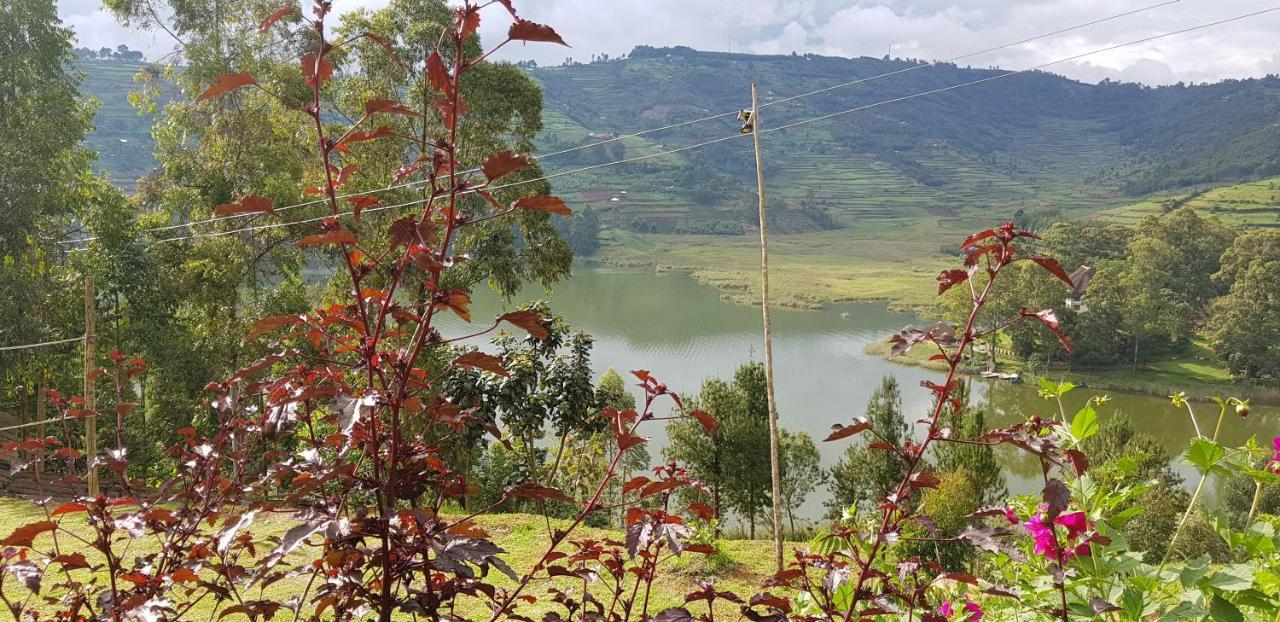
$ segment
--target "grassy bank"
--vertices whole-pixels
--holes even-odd
[[[938,252],[943,243],[957,243],[960,237],[943,231],[936,222],[904,219],[863,222],[841,230],[795,235],[779,235],[770,237],[771,294],[780,305],[815,309],[830,302],[885,301],[895,310],[915,310],[931,308],[935,298],[937,273],[955,261]],[[609,264],[688,272],[699,282],[719,288],[726,300],[747,304],[759,304],[759,238],[749,235],[730,236],[637,234],[614,229],[603,232],[601,259]]]
[[[666,562],[667,568],[661,581],[655,582],[650,599],[652,612],[683,605],[686,593],[697,590],[695,579],[715,578],[719,589],[732,591],[745,597],[758,592],[773,568],[772,545],[767,541],[730,540],[720,543],[721,554],[714,558],[692,553]],[[501,514],[478,517],[475,522],[507,553],[502,557],[519,573],[527,571],[542,555],[549,540],[543,517],[523,514]],[[44,519],[43,511],[31,502],[12,498],[0,498],[0,537],[6,536],[21,526]],[[249,529],[257,539],[260,555],[271,547],[266,538],[281,536],[293,523],[288,515],[260,515]],[[283,601],[298,597],[306,584],[306,577],[293,577],[274,584],[261,593],[254,591],[244,594],[245,598],[262,598]],[[543,597],[550,583],[540,579],[531,586],[529,593],[539,597],[539,602],[519,609],[522,614],[538,619],[549,609]],[[611,530],[580,528],[572,539],[624,539],[624,533]],[[159,546],[150,534],[131,545],[128,557],[156,552]],[[458,613],[465,619],[488,618],[487,610],[479,601],[469,601]],[[217,619],[212,602],[202,604],[184,619]],[[28,593],[13,581],[7,581],[4,590],[5,596],[21,601]],[[36,538],[35,544],[38,551],[52,550],[52,537],[46,533]],[[66,525],[82,525],[84,514],[72,514],[62,517]],[[498,587],[511,587],[513,582],[496,572],[491,576]],[[737,617],[736,605],[726,602],[722,615]],[[102,557],[82,550],[90,564],[102,564]],[[88,580],[91,570],[72,570],[77,579]],[[80,549],[68,544],[68,537],[59,539],[64,551]],[[555,529],[568,528],[568,522],[553,520],[550,525]],[[558,582],[561,588],[582,588],[580,583]],[[77,535],[89,536],[88,528],[78,528]],[[56,582],[51,577],[46,583],[46,590]],[[99,580],[106,580],[106,572],[98,572]],[[788,544],[788,556],[795,545]],[[56,596],[57,587],[50,591]]]
[[[1236,383],[1203,342],[1198,341],[1176,357],[1160,361],[1143,363],[1137,366],[1123,365],[1105,369],[1083,371],[1055,369],[1051,373],[1053,380],[1064,380],[1102,390],[1111,390],[1165,397],[1180,392],[1195,396],[1215,395],[1241,397],[1262,404],[1280,404],[1280,389]],[[896,363],[938,370],[946,370],[944,362],[927,360],[935,352],[928,347],[917,347],[903,355],[890,358],[891,345],[885,340],[872,343],[866,349],[866,353],[889,359]],[[1037,375],[1027,371],[1021,362],[1010,358],[998,357],[998,369],[1003,372],[1020,374],[1033,378]]]

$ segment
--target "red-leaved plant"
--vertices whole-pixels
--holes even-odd
[[[493,506],[451,513],[473,492],[465,470],[449,460],[451,445],[480,429],[505,443],[495,422],[477,416],[474,406],[442,396],[443,381],[459,368],[506,376],[501,358],[453,346],[506,323],[544,340],[550,320],[529,309],[503,314],[468,336],[448,337],[437,328],[443,313],[471,322],[469,292],[450,285],[449,273],[468,259],[454,248],[463,229],[525,209],[565,215],[565,202],[551,196],[526,196],[506,205],[495,199],[496,182],[532,164],[532,156],[504,151],[487,156],[475,170],[463,170],[459,128],[467,120],[462,77],[496,50],[467,54],[484,9],[508,13],[513,21],[503,45],[513,41],[564,43],[552,28],[520,19],[510,0],[462,3],[421,69],[435,109],[417,112],[391,99],[370,99],[353,123],[338,130],[322,111],[336,53],[363,37],[391,49],[373,33],[330,42],[325,25],[331,2],[316,0],[300,70],[312,97],[300,106],[279,100],[311,120],[322,183],[307,193],[322,196],[330,213],[318,231],[297,240],[299,245],[336,252],[350,281],[339,303],[307,313],[261,319],[245,339],[271,338],[269,355],[211,385],[211,434],[184,427],[170,453],[180,467],[178,475],[152,489],[130,481],[122,438],[132,378],[144,363],[113,354],[115,445],[99,456],[88,456],[52,437],[7,445],[18,466],[47,464],[75,483],[86,466],[105,466],[104,495],[60,504],[44,503],[45,519],[19,528],[0,543],[0,597],[14,617],[71,620],[167,620],[242,615],[251,620],[392,618],[530,620],[524,609],[536,606],[544,620],[713,622],[718,610],[757,622],[799,618],[844,620],[905,610],[936,620],[929,587],[942,575],[929,562],[884,560],[906,522],[917,518],[911,492],[937,484],[937,477],[918,468],[931,443],[951,440],[938,423],[958,384],[956,374],[966,348],[989,332],[974,332],[975,321],[1001,271],[1017,261],[1032,260],[1069,282],[1061,267],[1048,257],[1016,257],[1014,241],[1033,236],[1009,224],[967,238],[965,269],[943,273],[940,290],[968,282],[974,306],[966,326],[904,332],[894,338],[900,351],[922,342],[935,343],[950,369],[943,384],[926,383],[937,399],[924,442],[871,448],[898,453],[909,467],[896,489],[885,498],[879,528],[865,534],[843,527],[832,536],[845,544],[824,553],[802,552],[769,586],[795,590],[809,609],[794,613],[791,599],[764,592],[745,599],[701,581],[685,603],[702,603],[704,614],[681,607],[650,613],[652,587],[674,555],[716,552],[706,543],[692,541],[686,518],[709,519],[710,507],[676,504],[676,491],[696,484],[674,463],[621,484],[621,506],[605,504],[625,451],[645,442],[638,428],[669,417],[655,417],[655,402],[670,398],[678,417],[691,417],[713,434],[716,423],[706,412],[686,411],[675,393],[644,371],[633,372],[646,397],[640,410],[601,411],[617,447],[592,495],[578,499],[533,480],[510,486]],[[343,160],[355,142],[399,139],[415,159],[387,175],[392,184],[414,178],[423,191],[415,209],[378,231],[359,215],[377,202],[339,194],[354,168]],[[513,499],[564,503],[576,508],[569,520],[550,530],[543,551],[519,573],[474,519]],[[1031,450],[1044,459],[1049,522],[1067,506],[1060,484],[1048,474],[1059,453],[1043,429],[1032,426],[993,433],[976,442],[1008,442]],[[574,538],[590,515],[618,511],[625,515],[626,541]],[[386,115],[419,117],[435,114],[442,135],[414,138],[372,125]],[[213,98],[241,88],[256,88],[275,97],[249,73],[221,75],[197,100]],[[53,395],[70,440],[75,419],[100,416],[76,400]],[[219,215],[273,213],[270,200],[251,194],[219,209]],[[978,527],[959,536],[983,547],[997,546],[1000,531]],[[1009,323],[1032,317],[1063,337],[1052,312],[1023,312]],[[828,440],[845,438],[871,428],[861,420],[835,429]],[[259,536],[265,516],[288,522],[281,535]],[[27,595],[15,599],[4,582],[11,577],[24,585]],[[288,8],[266,17],[262,29],[278,27]],[[973,277],[981,270],[988,278],[980,287]]]

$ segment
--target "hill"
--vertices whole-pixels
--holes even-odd
[[[136,187],[137,180],[156,167],[151,132],[154,116],[139,113],[130,103],[129,92],[136,89],[133,77],[147,65],[139,62],[108,60],[78,60],[77,66],[84,76],[83,93],[96,99],[99,107],[94,122],[94,129],[86,138],[87,145],[98,153],[97,170],[110,176],[115,183],[129,191]]]
[[[1093,215],[1125,223],[1185,200],[1245,224],[1276,224],[1280,205],[1266,178],[1280,174],[1280,77],[1154,88],[1116,83],[1086,84],[1048,73],[1034,72],[883,105],[763,136],[774,245],[775,298],[787,305],[810,306],[841,300],[886,299],[904,308],[930,305],[933,276],[949,260],[941,251],[977,225],[1015,216],[1027,225]],[[627,58],[528,70],[544,89],[544,131],[538,142],[542,153],[589,146],[542,162],[549,174],[654,154],[737,134],[741,125],[731,116],[595,146],[601,140],[747,107],[751,81],[761,84],[764,129],[1005,74],[1000,70],[924,64],[919,61],[803,55],[761,56],[639,46]],[[737,301],[755,301],[757,250],[751,236],[756,218],[754,164],[749,141],[742,139],[554,178],[554,189],[579,211],[591,207],[604,227],[602,257],[609,262],[688,271]],[[127,189],[154,164],[149,131],[153,118],[134,111],[127,97],[141,63],[84,60],[85,92],[102,103],[90,145],[101,152],[99,166]],[[898,74],[784,103],[786,97],[892,72]]]
[[[1234,80],[1212,85],[1151,88],[1123,83],[1085,84],[1047,73],[1034,72],[873,108],[765,136],[769,189],[779,202],[780,231],[820,229],[869,218],[931,217],[1058,210],[1070,216],[1121,205],[1148,193],[1194,185],[1238,182],[1280,173],[1280,79]],[[546,149],[553,151],[599,141],[591,138],[634,132],[748,106],[750,81],[761,84],[764,128],[1001,75],[1003,71],[870,58],[847,59],[812,55],[760,56],[639,47],[627,59],[535,69],[530,73],[544,86],[547,111]],[[683,233],[740,233],[751,220],[754,172],[748,141],[728,141],[692,151],[560,179],[556,186],[579,203],[601,208],[604,221],[640,232]],[[576,152],[571,164],[586,165],[661,151],[732,134],[739,125],[730,117]],[[769,102],[837,84],[903,70],[900,74],[773,106]],[[566,156],[547,168],[568,166]]]

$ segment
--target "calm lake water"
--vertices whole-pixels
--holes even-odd
[[[684,274],[576,266],[573,275],[549,293],[534,288],[520,294],[517,303],[542,298],[574,327],[595,337],[593,364],[598,375],[613,367],[630,380],[628,370],[645,369],[680,393],[696,393],[706,378],[729,377],[742,362],[763,358],[760,308],[722,302],[716,289],[700,285]],[[926,379],[940,380],[941,374],[916,367],[900,365],[864,353],[866,346],[918,320],[913,315],[890,312],[883,303],[834,304],[821,311],[777,309],[773,315],[776,386],[780,422],[786,429],[807,431],[819,444],[825,467],[836,463],[847,442],[821,443],[832,425],[862,415],[869,397],[885,375],[894,375],[902,386],[904,411],[909,422],[928,414],[931,394],[919,384]],[[1125,414],[1140,428],[1155,437],[1173,454],[1180,453],[1194,432],[1185,410],[1174,409],[1167,398],[1110,392],[1111,401],[1100,414],[1103,418]],[[975,380],[973,401],[988,408],[987,425],[1003,428],[1034,415],[1053,416],[1056,406],[1039,398],[1035,386]],[[1225,443],[1241,443],[1254,434],[1265,444],[1280,431],[1280,418],[1275,407],[1256,407],[1248,421],[1230,415],[1222,430]],[[1040,490],[1038,461],[1009,448],[999,448],[1011,493],[1028,493]],[[481,319],[500,313],[507,305],[496,296],[477,294],[472,315]],[[666,438],[660,423],[643,429],[655,460],[659,460]],[[808,499],[802,513],[808,520],[822,516],[826,490],[818,490]],[[1216,420],[1216,407],[1207,402],[1195,404],[1201,428],[1208,434]],[[1070,414],[1095,392],[1077,389],[1066,402]],[[1178,466],[1188,480],[1191,468]]]

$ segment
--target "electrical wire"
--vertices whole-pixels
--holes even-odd
[[[0,352],[7,351],[12,351],[32,349],[69,343],[76,342],[84,340],[84,336],[77,337],[60,340],[22,345],[0,347]]]

